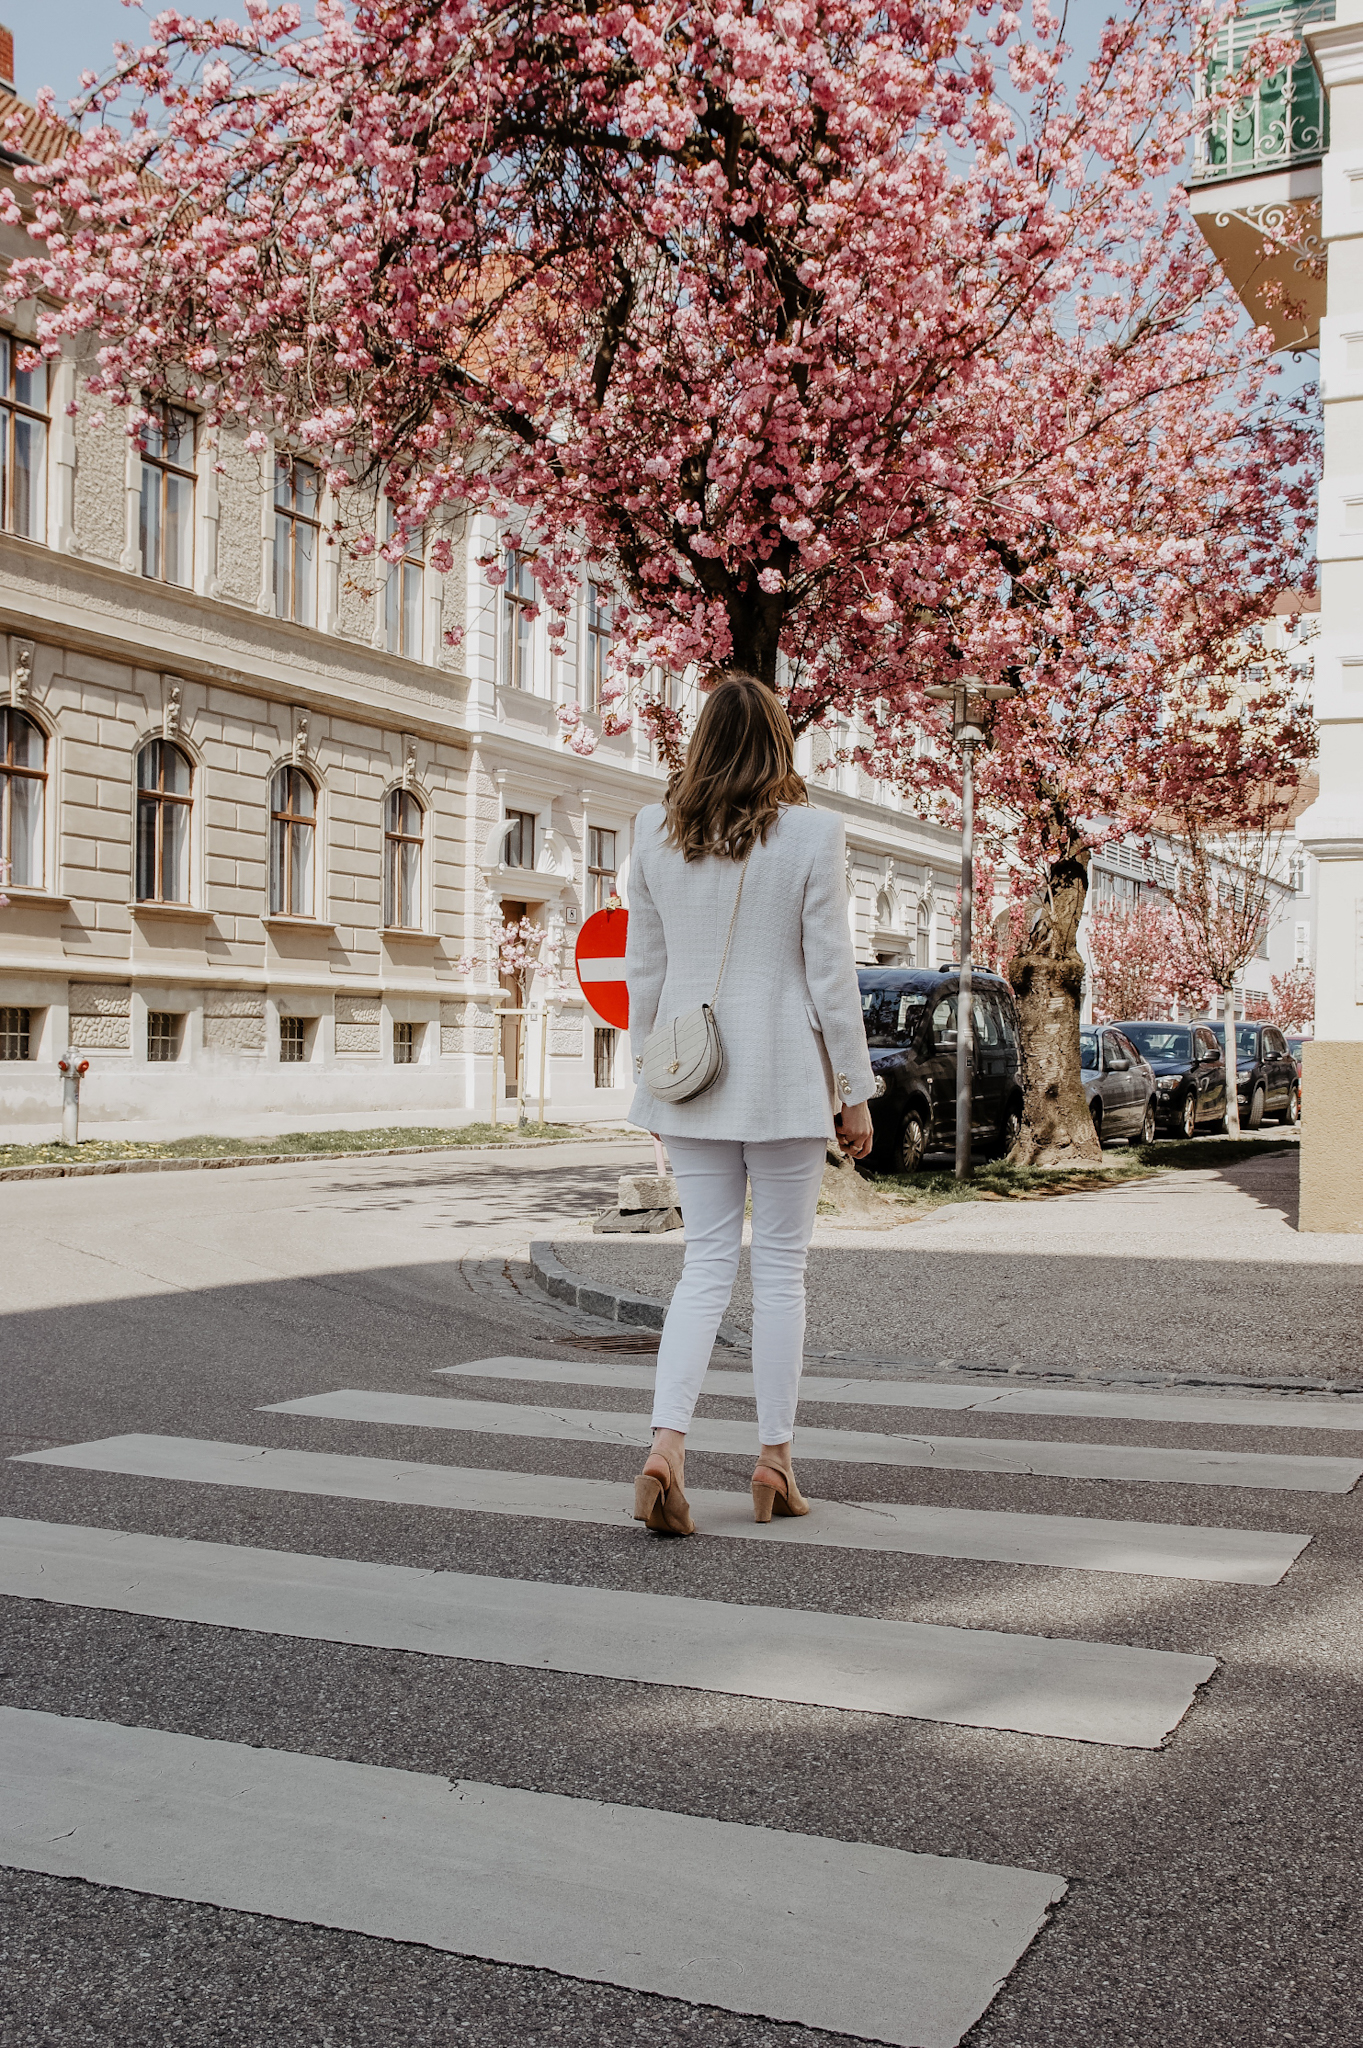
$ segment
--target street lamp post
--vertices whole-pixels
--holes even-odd
[[[955,1174],[958,1179],[970,1178],[973,1111],[973,908],[974,760],[976,747],[986,741],[985,703],[1014,696],[1014,686],[1006,683],[985,683],[975,676],[965,676],[953,684],[930,685],[925,692],[928,698],[953,704],[953,739],[962,754],[962,826],[960,948],[957,1029],[957,1075],[955,1149]]]

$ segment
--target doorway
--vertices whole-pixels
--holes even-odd
[[[504,1096],[509,1099],[517,1097],[524,1021],[519,1015],[502,1018],[500,1029],[500,1047],[504,1076]],[[500,913],[503,924],[518,923],[528,915],[529,905],[522,901],[501,900]],[[518,1006],[520,993],[514,976],[503,974],[499,976],[501,988],[508,993],[511,1007]]]

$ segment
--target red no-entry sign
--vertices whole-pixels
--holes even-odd
[[[628,911],[622,907],[603,909],[592,914],[581,928],[575,948],[575,967],[580,986],[591,1009],[607,1024],[622,1030],[628,1028],[628,997],[624,968],[628,921]]]

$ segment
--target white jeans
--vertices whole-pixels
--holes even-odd
[[[792,1439],[802,1362],[805,1321],[805,1265],[826,1154],[824,1137],[755,1142],[669,1137],[665,1140],[678,1187],[686,1234],[685,1265],[669,1308],[659,1349],[652,1427],[685,1431],[689,1426],[738,1269],[748,1182],[752,1189],[751,1271],[753,1294],[752,1360],[760,1443],[777,1446]]]

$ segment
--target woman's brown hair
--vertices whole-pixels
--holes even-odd
[[[765,840],[783,805],[808,803],[807,789],[794,767],[794,735],[787,713],[772,689],[748,674],[729,671],[709,694],[701,710],[683,768],[672,777],[664,800],[668,837],[688,862],[718,854],[743,859],[757,839]]]

